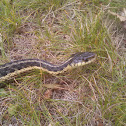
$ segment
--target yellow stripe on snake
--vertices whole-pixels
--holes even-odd
[[[96,59],[96,54],[92,52],[81,52],[73,54],[70,58],[60,65],[54,65],[46,61],[37,59],[28,59],[20,60],[4,64],[0,66],[0,83],[10,79],[15,76],[21,73],[29,71],[35,69],[39,69],[43,71],[45,71],[51,74],[58,74],[73,68],[81,66],[88,64],[92,62]]]

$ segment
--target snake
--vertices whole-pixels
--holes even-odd
[[[57,65],[55,65],[44,60],[36,59],[24,59],[11,62],[3,64],[4,65],[0,65],[0,85],[3,81],[4,82],[7,80],[9,80],[19,74],[24,73],[28,71],[35,70],[33,69],[38,69],[46,72],[52,74],[59,74],[71,69],[81,66],[83,66],[92,62],[96,59],[96,54],[92,52],[77,52],[79,53],[72,54],[66,61],[61,64]]]

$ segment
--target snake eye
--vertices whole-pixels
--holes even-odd
[[[84,62],[88,62],[88,58],[84,60],[86,61]]]

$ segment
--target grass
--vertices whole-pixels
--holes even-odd
[[[109,1],[96,0],[90,1],[62,1],[50,0],[46,1],[32,0],[33,1],[26,0],[14,1],[2,0],[0,4],[0,19],[1,47],[0,64],[3,64],[12,60],[16,60],[28,58],[37,58],[46,60],[54,63],[54,64],[62,62],[75,52],[91,51],[97,53],[97,60],[92,64],[72,70],[57,76],[50,75],[41,71],[34,71],[24,76],[19,75],[17,78],[15,78],[13,83],[9,83],[7,87],[0,89],[0,125],[7,125],[11,124],[16,125],[46,125],[62,126],[70,125],[68,126],[105,125],[109,125],[111,126],[116,125],[121,126],[126,125],[126,100],[125,96],[126,84],[126,78],[125,63],[126,63],[124,43],[125,38],[121,43],[120,38],[125,34],[122,29],[118,19],[116,21],[115,17],[107,13],[108,9],[115,12],[120,12],[123,7],[125,7],[125,1],[118,2],[117,0]]]

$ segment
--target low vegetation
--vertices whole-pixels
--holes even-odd
[[[97,0],[87,1],[89,0],[59,0],[61,1],[53,0],[22,0],[18,1],[14,0],[1,0],[0,3],[0,59],[0,64],[16,60],[31,58],[36,58],[46,60],[55,64],[62,63],[72,54],[76,52],[93,52],[97,54],[97,58],[96,61],[83,67],[77,68],[55,76],[42,71],[35,71],[25,74],[24,76],[20,75],[14,79],[12,83],[8,83],[8,86],[0,89],[0,124],[4,126],[9,124],[16,125],[26,125],[59,126],[101,126],[105,125],[112,126],[122,126],[126,125],[126,71],[125,67],[126,61],[126,48],[125,29],[116,15],[112,15],[109,11],[120,14],[126,6],[125,0],[120,1],[116,0],[109,1]]]

